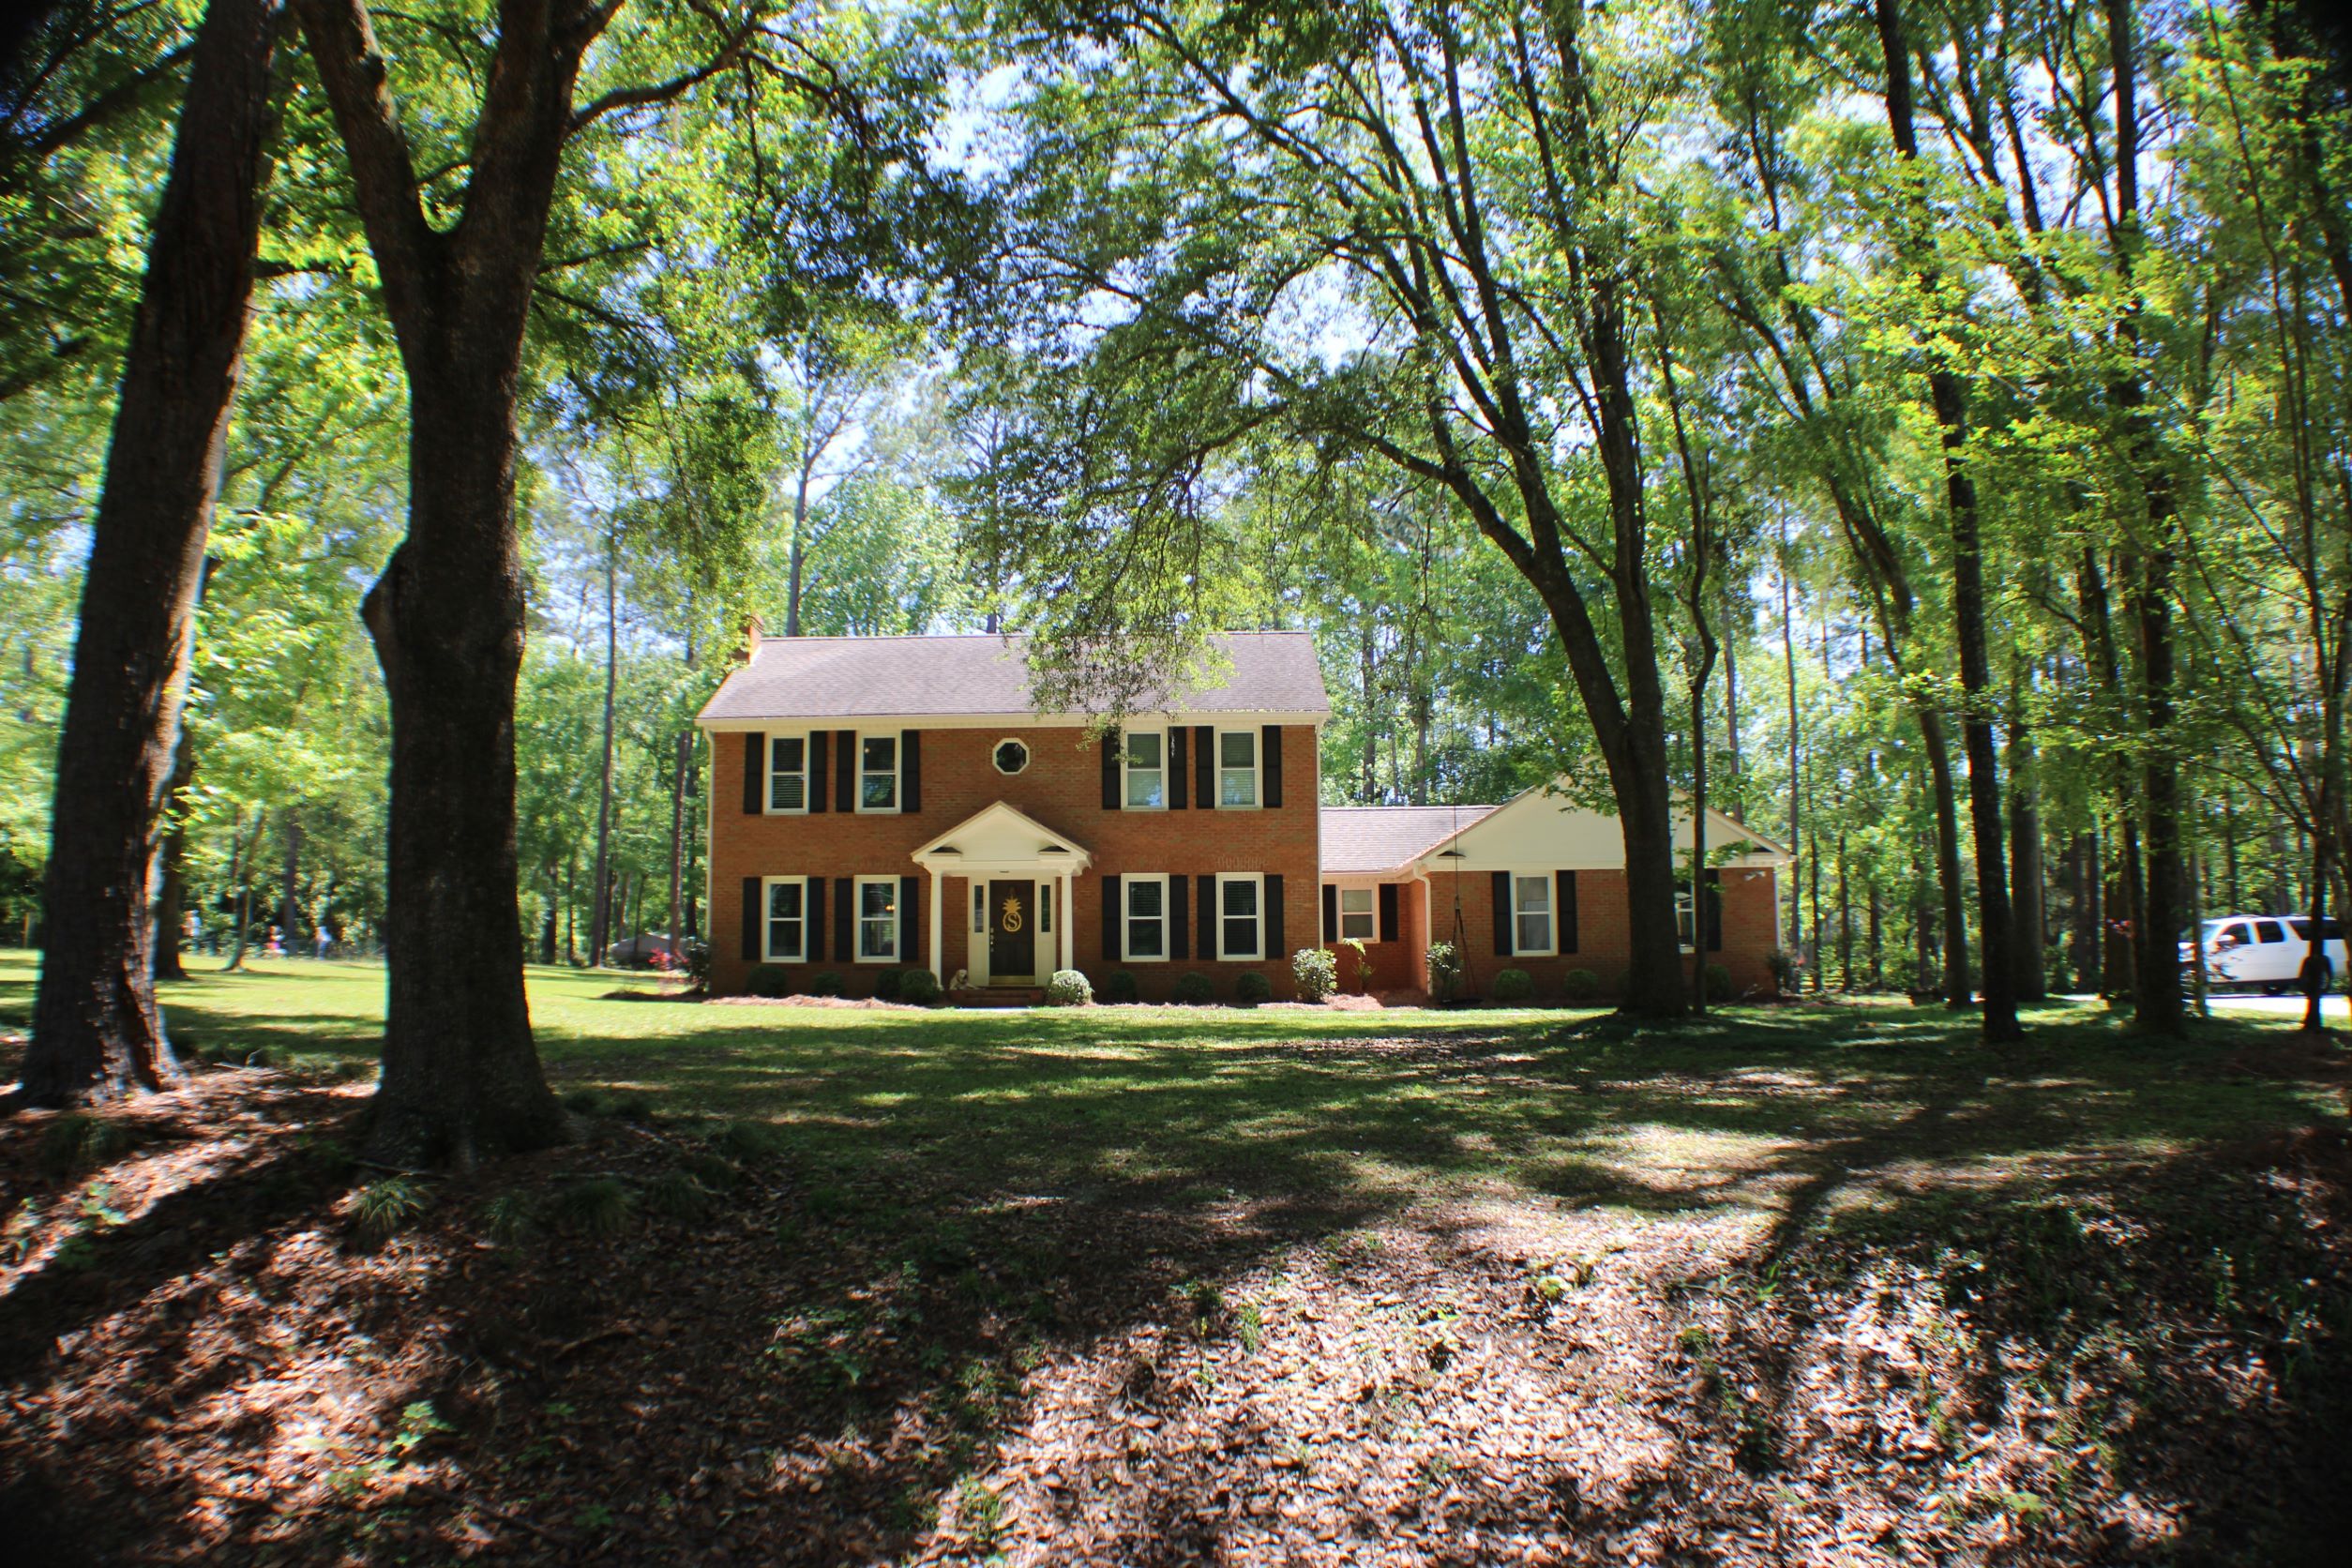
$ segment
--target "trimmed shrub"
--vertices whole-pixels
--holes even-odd
[[[1600,990],[1600,979],[1595,972],[1581,968],[1568,972],[1563,978],[1563,996],[1572,1003],[1589,1002],[1598,997]]]
[[[1319,946],[1299,949],[1292,957],[1291,966],[1299,998],[1303,1002],[1320,1003],[1332,994],[1337,988],[1337,968],[1334,955]]]
[[[1766,965],[1773,982],[1776,994],[1792,994],[1796,988],[1800,962],[1797,957],[1783,949],[1775,948],[1766,955]]]
[[[1196,972],[1187,972],[1176,980],[1172,997],[1177,1003],[1195,1005],[1210,1003],[1214,998],[1214,988],[1208,977]]]
[[[875,1000],[886,1002],[897,1000],[899,995],[904,972],[897,970],[882,970],[876,974],[872,995]]]
[[[844,991],[844,979],[838,972],[823,971],[811,976],[806,988],[806,994],[820,997],[839,997]]]
[[[1083,972],[1074,970],[1061,970],[1052,973],[1045,988],[1047,1003],[1056,1006],[1075,1006],[1090,1004],[1093,999],[1091,984]]]
[[[1113,1003],[1133,1003],[1139,998],[1139,988],[1135,975],[1129,972],[1121,971],[1113,972],[1107,978],[1103,991],[1104,1001]]]
[[[791,994],[792,990],[790,973],[783,966],[771,963],[760,963],[750,971],[746,983],[746,991],[755,997],[778,998]]]
[[[1272,995],[1271,983],[1263,973],[1254,970],[1243,972],[1237,980],[1235,993],[1237,1001],[1244,1005],[1254,1005],[1270,1000]]]
[[[897,998],[903,1003],[919,1006],[934,1006],[942,1001],[943,992],[939,979],[928,969],[909,969],[900,975]]]
[[[1458,989],[1461,974],[1461,962],[1454,943],[1441,942],[1433,944],[1425,951],[1431,998],[1440,1003],[1451,1001]]]
[[[1709,1002],[1727,1002],[1733,1000],[1736,993],[1731,972],[1726,965],[1718,962],[1706,964],[1704,972],[1704,990]]]
[[[690,988],[699,992],[708,992],[712,970],[712,952],[709,942],[690,938],[685,944],[684,957],[684,970],[690,983]]]
[[[1526,971],[1515,968],[1506,968],[1498,972],[1493,983],[1492,994],[1495,1001],[1506,1003],[1525,1002],[1532,996],[1534,988],[1532,978]]]

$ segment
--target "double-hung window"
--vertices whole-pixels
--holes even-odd
[[[1123,880],[1123,895],[1125,900],[1123,957],[1129,960],[1153,961],[1166,958],[1168,952],[1168,878],[1164,875],[1129,875]]]
[[[1122,740],[1124,782],[1123,798],[1127,809],[1163,809],[1167,806],[1165,733],[1157,731],[1125,731]]]
[[[1218,958],[1223,959],[1257,959],[1264,957],[1262,936],[1262,877],[1252,875],[1226,875],[1218,877]]]
[[[1218,805],[1223,807],[1253,807],[1259,804],[1259,733],[1254,730],[1219,731],[1218,736]]]
[[[769,737],[768,811],[772,814],[798,814],[807,809],[807,744],[806,735],[779,736]]]
[[[1531,875],[1518,874],[1513,877],[1514,938],[1513,952],[1525,955],[1548,955],[1555,950],[1553,909],[1553,878],[1547,873]]]
[[[858,810],[867,812],[897,812],[899,808],[898,756],[900,741],[896,733],[862,735],[859,742],[859,783]]]
[[[1687,882],[1678,882],[1676,889],[1676,919],[1679,945],[1683,952],[1695,951],[1696,942],[1696,907],[1692,888]]]
[[[891,877],[860,877],[855,883],[857,924],[857,960],[861,962],[895,961],[898,955],[898,880]]]
[[[1376,934],[1373,888],[1342,888],[1338,890],[1339,936],[1343,940],[1372,941]]]
[[[807,908],[807,881],[799,877],[765,878],[765,935],[764,960],[771,962],[798,962],[806,958]]]

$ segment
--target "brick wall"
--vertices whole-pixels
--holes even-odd
[[[1464,962],[1463,995],[1489,996],[1495,975],[1505,967],[1528,972],[1540,1002],[1560,999],[1568,971],[1585,969],[1598,976],[1604,996],[1616,996],[1630,960],[1623,873],[1616,870],[1583,870],[1576,873],[1576,951],[1549,957],[1500,956],[1495,951],[1491,871],[1432,872],[1430,882],[1432,936],[1422,941],[1456,941]],[[1772,984],[1766,957],[1775,944],[1775,912],[1771,871],[1726,868],[1721,872],[1723,947],[1685,960],[1721,962],[1730,971],[1736,995],[1770,994]],[[1418,911],[1419,897],[1409,894],[1410,907]]]
[[[1179,975],[1195,970],[1209,977],[1219,998],[1230,998],[1242,971],[1266,974],[1277,998],[1292,994],[1288,953],[1319,938],[1318,741],[1312,726],[1283,727],[1283,805],[1278,808],[1142,811],[1103,809],[1100,752],[1078,728],[1033,727],[923,731],[920,810],[910,814],[751,815],[741,809],[746,735],[722,732],[713,736],[712,901],[713,986],[721,994],[742,991],[752,963],[741,948],[742,881],[750,876],[916,876],[923,902],[911,948],[892,965],[858,964],[832,952],[816,964],[787,966],[797,984],[820,970],[840,973],[850,995],[870,994],[875,974],[884,968],[928,967],[931,883],[911,852],[996,801],[1003,801],[1092,853],[1092,867],[1073,882],[1072,908],[1055,913],[1070,923],[1076,962],[1099,989],[1113,969],[1133,972],[1145,1000],[1165,1000]],[[1103,878],[1133,872],[1179,874],[1257,873],[1283,876],[1283,950],[1260,961],[1105,962],[1102,948]],[[966,878],[943,877],[942,975],[970,967],[971,888]],[[1033,760],[1018,776],[998,773],[989,754],[1006,737],[1026,743]],[[1040,953],[1051,955],[1058,938],[1039,933]]]

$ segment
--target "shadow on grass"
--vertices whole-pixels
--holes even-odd
[[[1276,1258],[1476,1190],[1643,1219],[1731,1208],[1758,1215],[1769,1240],[1736,1264],[1796,1267],[1823,1319],[1862,1288],[1850,1259],[1902,1259],[1941,1280],[1947,1253],[2024,1257],[1999,1229],[2004,1213],[2061,1199],[2127,1213],[2149,1258],[2193,1255],[2217,1232],[2188,1229],[2215,1147],[2324,1119],[2310,1079],[2216,1071],[2255,1034],[2234,1027],[2181,1047],[2135,1046],[2103,1019],[2052,1016],[2028,1052],[1988,1053],[1967,1041],[1968,1020],[1898,1009],[1744,1011],[1672,1032],[1601,1018],[1185,1014],[1146,1009],[1013,1016],[734,1009],[575,1000],[541,1011],[542,1050],[557,1087],[646,1104],[651,1133],[595,1122],[595,1138],[503,1172],[559,1192],[565,1178],[612,1171],[642,1192],[694,1155],[694,1117],[766,1123],[779,1152],[743,1169],[717,1211],[599,1241],[551,1229],[529,1244],[480,1253],[486,1185],[453,1193],[417,1237],[439,1259],[399,1319],[402,1332],[445,1335],[442,1374],[388,1403],[426,1397],[457,1432],[439,1462],[461,1493],[533,1524],[505,1546],[546,1560],[716,1550],[828,1564],[902,1552],[925,1536],[927,1511],[1022,1418],[1021,1371],[1078,1359],[1138,1324],[1170,1320],[1184,1283],[1231,1281]],[[35,1278],[8,1305],[27,1345],[137,1300],[232,1241],[311,1223],[317,1195],[274,1189],[282,1167],[264,1162],[166,1201],[108,1241],[98,1294]],[[2314,1513],[2284,1489],[2326,1459],[2327,1425],[2296,1440],[2232,1406],[2223,1384],[2186,1380],[2161,1417],[2121,1428],[2124,1458],[2200,1496],[2199,1455],[2261,1441],[2276,1463],[2238,1482],[2256,1501],[2194,1521],[2186,1545],[2213,1549],[2247,1519],[2286,1553]],[[418,1492],[379,1509],[238,1515],[204,1550],[392,1559],[460,1545],[461,1505]],[[2187,1315],[2186,1296],[2138,1289],[2135,1274],[2058,1252],[2034,1267],[2087,1286],[2055,1328],[2038,1298],[1985,1297],[1986,1331],[2046,1342],[2133,1320],[2136,1298]],[[1223,1461],[1203,1454],[1152,1481],[1153,1563],[1213,1557],[1225,1527],[1205,1506]],[[1470,1489],[1496,1518],[1551,1519],[1582,1532],[1613,1530],[1659,1501],[1570,1505],[1552,1477],[1485,1468]],[[231,1008],[227,991],[177,1003],[197,1031],[278,1031],[294,1050],[349,1053],[369,1023]],[[134,1546],[110,1515],[110,1470],[19,1450],[11,1458],[99,1542]],[[17,1393],[119,1373],[9,1349],[0,1368]],[[1803,1325],[1776,1324],[1747,1350],[1783,1400]],[[2337,1408],[2341,1342],[2329,1338],[2303,1372],[2317,1413]],[[1699,1521],[1762,1505],[1754,1493],[1667,1500]],[[2283,1241],[2255,1273],[2321,1266]],[[152,1330],[158,1365],[186,1344],[186,1323]],[[158,1483],[159,1508],[192,1500],[186,1479]],[[1717,1418],[1694,1403],[1692,1432]]]

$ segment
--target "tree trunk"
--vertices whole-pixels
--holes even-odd
[[[543,909],[538,946],[540,964],[550,966],[554,963],[560,906],[560,882],[550,869],[548,884],[548,891]]]
[[[610,852],[615,748],[614,719],[617,676],[617,519],[608,520],[605,569],[607,598],[607,668],[602,711],[600,777],[595,862],[595,900],[592,910],[590,945],[593,965],[603,963],[613,938],[611,891],[612,870]]]
[[[389,988],[382,1078],[372,1109],[369,1153],[386,1164],[446,1163],[463,1168],[483,1156],[549,1145],[566,1136],[566,1120],[545,1081],[533,1042],[523,982],[515,822],[514,698],[524,634],[524,585],[514,520],[515,419],[523,343],[565,142],[580,123],[572,98],[581,57],[621,6],[573,0],[503,5],[470,141],[460,219],[445,230],[432,225],[363,0],[295,0],[348,158],[354,192],[410,387],[409,529],[363,606],[384,673],[393,734],[384,932]]]
[[[53,799],[53,841],[44,879],[45,943],[21,1091],[26,1104],[61,1108],[161,1087],[177,1075],[153,990],[149,893],[154,867],[154,833],[178,731],[197,588],[241,366],[266,173],[276,8],[271,0],[212,0],[198,32],[170,171],[153,225],[140,305],[132,324],[85,577]]]
[[[2034,745],[2021,713],[2013,721],[2010,741],[2010,839],[2015,893],[2016,945],[2016,988],[2019,1001],[2038,1003],[2046,1000],[2044,911],[2043,901],[2043,874]]]
[[[1958,376],[1939,364],[1928,371],[1931,402],[1939,429],[1952,558],[1952,595],[1955,638],[1967,706],[1963,714],[1963,748],[1968,761],[1969,812],[1976,865],[1983,971],[1983,1037],[1995,1042],[2017,1039],[2014,961],[1997,750],[1990,711],[1990,674],[1980,520],[1968,451],[1969,425],[1967,389]],[[1896,150],[1907,166],[1919,163],[1912,115],[1909,65],[1896,0],[1878,0],[1877,23],[1888,80],[1887,108]],[[1922,290],[1932,294],[1939,289],[1932,217],[1922,209],[1913,240]]]
[[[155,914],[152,974],[156,981],[188,979],[183,951],[187,904],[186,867],[187,833],[179,809],[194,776],[193,752],[184,727],[174,746],[174,761],[165,792],[165,813],[169,825],[159,852],[160,877]]]
[[[1801,721],[1798,702],[1793,638],[1793,605],[1786,514],[1780,519],[1780,555],[1779,569],[1786,685],[1788,723],[1788,850],[1792,857],[1798,853],[1802,840],[1801,800]],[[1791,864],[1787,945],[1792,959],[1802,955],[1802,889]]]
[[[301,912],[296,892],[300,852],[303,835],[299,816],[292,807],[285,810],[279,895],[277,911],[277,921],[288,953],[297,951],[304,935]]]
[[[421,354],[410,363],[412,424],[410,529],[364,604],[384,677],[393,727],[384,931],[389,988],[383,1071],[368,1145],[373,1157],[400,1166],[447,1163],[463,1168],[490,1153],[546,1146],[565,1136],[564,1117],[538,1067],[522,981],[515,822],[514,695],[524,639],[522,577],[512,520],[513,382],[468,343],[450,342],[444,373],[427,375]]]
[[[2324,1003],[2328,993],[2328,965],[2326,941],[2327,899],[2330,870],[2331,838],[2325,825],[2314,837],[2311,872],[2312,896],[2307,903],[2307,916],[2311,923],[2310,956],[2300,975],[2306,1006],[2299,1027],[2302,1032],[2317,1033],[2325,1031]]]
[[[1839,946],[1841,972],[1840,989],[1849,994],[1856,989],[1852,950],[1853,924],[1847,856],[1848,837],[1847,828],[1840,826],[1836,851],[1838,900],[1840,923]]]

